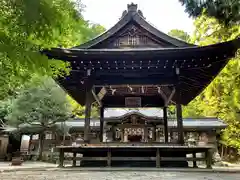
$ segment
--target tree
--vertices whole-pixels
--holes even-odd
[[[82,106],[75,101],[72,97],[68,96],[67,97],[67,98],[71,105],[73,110],[72,109],[72,114],[77,117],[80,118],[84,118],[85,116],[85,108],[86,107]],[[98,111],[99,107],[95,104],[93,103],[91,111],[91,118],[99,118],[99,109]]]
[[[0,120],[2,124],[5,124],[6,119],[5,119],[8,115],[9,113],[10,115],[11,109],[12,99],[8,99],[4,101],[0,101]]]
[[[46,131],[52,131],[54,134],[57,130],[66,129],[62,127],[61,121],[62,123],[69,119],[72,115],[70,107],[71,107],[67,100],[65,92],[50,78],[46,77],[39,79],[34,79],[35,82],[27,88],[22,90],[15,100],[13,102],[10,113],[7,117],[7,124],[17,128],[17,133],[32,134],[39,134],[39,138],[40,142],[39,147],[39,159],[41,160],[42,156],[44,139],[45,139],[44,135]]]
[[[240,149],[240,143],[239,139],[240,135],[240,114],[239,116],[240,108],[240,69],[240,61],[239,50],[235,58],[231,59],[227,65],[207,88],[196,98],[187,106],[184,108],[183,112],[184,116],[194,115],[199,117],[200,116],[211,116],[218,117],[224,120],[228,125],[228,126],[224,132],[224,139],[226,144]],[[227,27],[219,23],[216,19],[207,17],[209,16],[203,14],[195,20],[195,30],[194,35],[191,39],[192,42],[201,46],[206,45],[222,42],[234,39],[240,36],[240,27],[237,25],[233,25]]]
[[[50,60],[45,56],[38,52],[45,48],[60,47],[70,47],[78,45],[87,40],[97,33],[100,33],[96,29],[89,25],[89,22],[85,21],[81,13],[83,8],[81,1],[77,0],[73,1],[69,0],[2,0],[0,2],[0,81],[0,99],[4,99],[9,95],[16,95],[15,91],[22,87],[25,82],[29,80],[32,74],[37,74],[53,76],[57,76],[66,75],[69,71],[68,63],[57,60]]]
[[[185,6],[185,10],[190,16],[195,18],[201,15],[204,9],[206,10],[208,16],[216,19],[221,23],[225,25],[239,24],[240,20],[240,1],[238,0],[178,0]]]
[[[188,42],[190,41],[190,37],[188,33],[183,31],[184,30],[173,29],[167,34],[173,37],[183,41]]]
[[[99,24],[95,24],[88,22],[88,26],[86,27],[88,27],[87,36],[84,37],[83,42],[87,42],[89,40],[94,38],[103,33],[106,29],[102,26]]]

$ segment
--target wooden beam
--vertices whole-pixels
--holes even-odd
[[[156,159],[156,157],[112,157],[111,159],[115,161],[155,161]]]
[[[168,105],[172,99],[176,91],[176,89],[174,88],[171,93],[170,95],[165,102],[165,106],[169,106]]]
[[[161,161],[204,161],[207,159],[205,158],[194,158],[180,157],[161,157],[161,159],[160,157]]]
[[[101,76],[96,78],[95,85],[105,85],[103,86],[112,85],[127,84],[136,85],[140,85],[138,84],[145,85],[160,85],[158,84],[167,85],[172,85],[176,83],[174,77],[164,77],[158,76],[160,77],[154,77],[150,78],[147,76],[140,77],[136,78],[128,77],[130,78],[125,78],[119,75],[120,76]]]
[[[113,157],[112,158],[111,153],[109,150],[106,157],[75,157],[77,158],[71,157],[65,157],[64,160],[73,161],[71,160],[76,160],[80,161],[78,160],[89,161],[108,161],[109,163],[109,160],[114,161],[156,161],[156,157]],[[111,161],[110,164],[111,166]]]
[[[204,157],[199,158],[175,157],[161,157],[160,155],[160,151],[158,148],[156,151],[156,157],[113,157],[112,158],[111,153],[109,150],[106,157],[65,157],[64,160],[68,160],[69,161],[73,160],[93,161],[108,161],[111,166],[111,162],[109,161],[156,161],[156,166],[159,167],[160,167],[160,161],[194,161],[192,162],[201,161],[206,161],[206,158]]]
[[[100,107],[102,106],[102,105],[101,101],[95,93],[93,89],[91,90],[93,91],[91,91],[93,95],[94,98]]]
[[[161,89],[161,87],[156,87],[158,88],[158,92],[162,97],[164,101],[165,105],[166,104],[168,99],[167,98],[167,97]]]
[[[106,88],[104,87],[102,87],[100,91],[97,95],[99,100],[102,100],[107,92]]]

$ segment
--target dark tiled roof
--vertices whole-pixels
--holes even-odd
[[[106,109],[104,113],[104,117],[108,118],[112,117],[110,118],[116,118],[121,116],[125,116],[126,114],[133,113],[139,113],[145,116],[154,117],[163,117],[162,109],[156,108],[141,108],[138,110],[132,109],[134,110],[129,109],[117,108],[108,108],[110,109]]]
[[[214,128],[220,129],[225,128],[227,125],[221,120],[217,118],[184,118],[183,120],[183,124],[184,128],[194,128],[198,129],[203,128],[209,128],[216,129]],[[74,127],[84,127],[84,119],[77,119],[75,120],[67,121],[65,122],[67,126]],[[100,120],[98,119],[91,119],[91,127],[99,127],[100,125]],[[168,126],[171,128],[173,128],[177,126],[177,121],[174,119],[169,119],[168,122]],[[160,117],[159,119],[161,119]]]
[[[185,118],[187,119],[183,119],[183,126],[186,127],[200,128],[204,127],[215,128],[225,128],[227,125],[221,120],[217,118]],[[177,121],[175,120],[169,120],[168,123],[169,126],[172,127],[176,127],[177,125]]]

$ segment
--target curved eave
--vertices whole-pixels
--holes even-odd
[[[167,48],[163,49],[159,48],[149,49],[55,49],[42,51],[42,52],[50,58],[60,59],[71,62],[72,68],[78,71],[76,77],[83,77],[78,73],[83,73],[87,71],[83,67],[83,65],[89,66],[89,61],[94,68],[94,72],[108,73],[108,79],[112,76],[108,69],[101,68],[100,64],[105,65],[107,59],[113,67],[112,72],[121,72],[121,68],[114,69],[116,59],[120,61],[127,60],[135,60],[133,66],[140,63],[141,60],[143,64],[148,65],[148,61],[152,60],[153,65],[158,65],[157,69],[153,68],[151,72],[158,73],[164,73],[162,77],[158,77],[163,79],[174,70],[172,66],[175,61],[180,65],[184,64],[184,66],[180,66],[180,86],[182,93],[182,97],[181,104],[186,105],[200,93],[201,93],[204,88],[208,86],[226,64],[230,58],[234,57],[237,50],[240,46],[240,38],[232,41],[201,47],[173,48]],[[84,85],[79,85],[81,82],[75,82],[79,83],[72,86],[80,86],[76,92],[79,92],[79,88],[84,90]],[[148,69],[138,69],[136,73],[140,74]],[[124,71],[131,73],[134,73],[131,67]],[[165,69],[164,65],[168,59],[169,60],[167,68]],[[172,101],[176,102],[176,98],[174,95]],[[119,78],[117,83],[122,83]],[[66,84],[65,89],[70,88]],[[141,81],[145,79],[137,78]],[[75,93],[80,98],[79,93]],[[156,64],[158,60],[160,64]],[[80,96],[83,97],[84,93]],[[126,81],[127,77],[124,77]],[[166,78],[165,80],[171,80]],[[70,79],[68,82],[73,80]]]
[[[212,52],[221,54],[227,52],[235,52],[239,46],[240,42],[240,38],[234,40],[226,42],[211,45],[207,46],[195,47],[197,46],[190,47],[168,48],[150,48],[128,49],[78,49],[74,48],[72,49],[54,48],[47,50],[41,52],[51,58],[59,59],[69,61],[78,59],[82,61],[86,60],[90,60],[93,58],[98,59],[119,56],[123,58],[143,58],[141,57],[148,58],[155,57],[159,58],[162,56],[171,58],[171,57],[180,59],[183,58],[193,57],[197,55],[205,55],[201,53],[205,53],[211,54]]]
[[[176,47],[188,47],[195,46],[197,45],[190,44],[172,37],[160,31],[147,22],[138,12],[129,12],[121,18],[120,21],[107,31],[93,39],[81,45],[74,47],[75,48],[80,48],[87,49],[92,48],[96,45],[113,36],[114,35],[125,26],[129,23],[132,22],[137,24],[144,29],[158,38],[162,40],[171,44]]]

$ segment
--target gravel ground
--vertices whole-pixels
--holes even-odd
[[[46,171],[38,172],[40,171],[33,172],[29,171],[19,171],[15,172],[6,172],[0,173],[0,180],[142,180],[198,180],[240,180],[240,174],[234,173],[192,173],[194,172],[188,173],[166,172],[81,172],[71,171],[69,172],[65,171],[59,172],[61,171]]]

